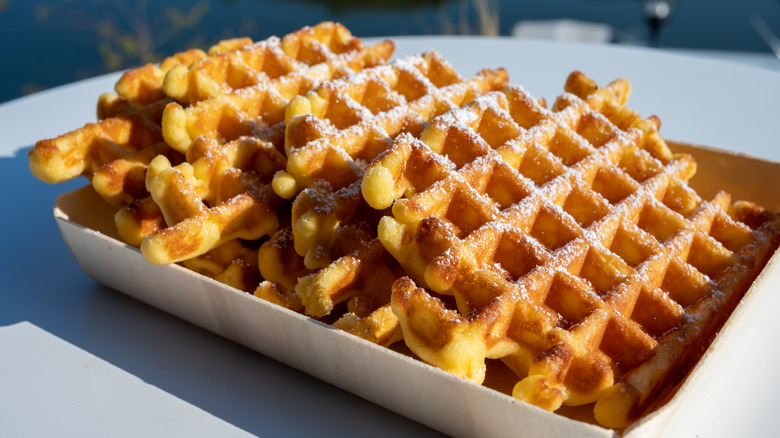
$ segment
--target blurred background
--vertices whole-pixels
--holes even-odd
[[[0,103],[62,84],[159,60],[166,55],[192,47],[206,48],[221,39],[247,35],[256,40],[285,33],[325,20],[340,21],[359,37],[407,35],[483,35],[524,38],[539,38],[647,46],[736,59],[750,59],[765,67],[780,70],[780,0],[389,0],[67,0],[0,0],[0,45],[3,62],[0,71]]]

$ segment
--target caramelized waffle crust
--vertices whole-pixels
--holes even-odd
[[[183,155],[188,162],[181,164],[183,175],[191,173],[191,178],[160,179],[147,172],[146,186],[165,220],[163,224],[158,217],[156,226],[147,227],[148,217],[136,218],[136,204],[125,209],[116,217],[120,231],[128,241],[141,241],[141,252],[153,263],[163,264],[192,259],[235,239],[257,240],[274,233],[283,223],[289,209],[273,192],[270,182],[275,172],[284,168],[286,159],[283,153],[285,108],[291,98],[329,80],[384,63],[392,53],[393,44],[387,41],[368,47],[341,25],[326,22],[279,38],[272,37],[264,41],[225,52],[218,52],[194,62],[187,68],[180,65],[164,76],[163,91],[179,100],[166,105],[162,118],[162,133],[166,143]],[[177,165],[171,171],[178,172]]]
[[[341,302],[358,298],[368,307],[359,316],[388,304],[391,284],[403,273],[376,238],[376,228],[381,215],[366,204],[359,192],[363,166],[385,150],[400,133],[418,134],[432,118],[489,91],[502,89],[508,80],[504,70],[483,70],[471,79],[464,79],[436,52],[406,57],[385,66],[376,67],[345,78],[328,82],[304,96],[296,97],[287,108],[285,144],[287,163],[285,170],[276,174],[273,183],[274,191],[283,198],[294,197],[291,214],[291,224],[295,251],[304,258],[304,265],[316,273],[300,280],[295,289],[302,301],[307,314],[320,317],[328,314]],[[356,235],[365,236],[355,240],[361,244],[357,248],[345,247],[341,235]]]
[[[720,324],[754,280],[775,249],[780,225],[779,217],[749,203],[733,203],[723,191],[710,201],[702,199],[686,184],[696,169],[691,156],[673,156],[657,132],[657,119],[643,119],[625,106],[629,83],[620,80],[602,89],[582,74],[573,73],[563,94],[548,111],[521,89],[511,86],[503,93],[491,93],[434,120],[419,137],[400,136],[389,151],[369,166],[361,186],[368,202],[381,209],[392,202],[392,215],[381,219],[378,237],[409,275],[394,284],[391,302],[409,348],[425,361],[480,384],[485,378],[485,359],[500,359],[519,375],[513,396],[552,411],[563,405],[594,404],[595,419],[607,427],[625,427],[645,413],[685,375]],[[454,297],[454,307],[447,307],[445,296]]]
[[[473,78],[463,79],[438,53],[430,52],[418,56],[411,56],[346,77],[324,83],[316,89],[291,101],[286,110],[285,150],[287,158],[286,169],[275,174],[273,188],[280,197],[293,199],[290,229],[260,248],[260,256],[268,272],[265,278],[276,278],[274,272],[288,272],[290,266],[296,266],[297,274],[292,281],[277,277],[277,283],[283,284],[279,291],[257,290],[255,294],[311,316],[334,321],[334,326],[381,345],[388,345],[400,339],[400,326],[388,303],[393,282],[405,274],[376,237],[376,229],[382,214],[369,207],[362,198],[359,190],[363,166],[385,150],[400,133],[419,133],[432,118],[489,91],[502,89],[508,80],[504,70],[483,70]]]
[[[191,266],[210,266],[199,271],[219,275],[214,269],[225,264],[214,264],[210,252],[225,244],[237,249],[241,247],[229,242],[238,239],[252,241],[274,233],[289,216],[269,184],[275,172],[284,168],[284,110],[290,98],[318,86],[321,82],[385,63],[394,50],[390,40],[368,47],[341,25],[325,21],[313,27],[307,27],[280,38],[274,37],[255,43],[246,38],[222,41],[210,49],[208,55],[198,50],[181,53],[163,62],[159,67],[151,64],[125,73],[115,87],[121,96],[106,94],[99,100],[98,113],[101,120],[53,139],[39,141],[28,156],[34,174],[46,182],[58,182],[84,175],[107,201],[120,207],[115,219],[119,233],[126,242],[139,247],[150,262],[162,264],[182,261]],[[236,261],[245,258],[236,253]]]
[[[606,427],[623,428],[660,405],[692,367],[773,253],[780,233],[780,217],[752,203],[732,200],[725,192],[704,200],[687,184],[697,169],[692,156],[673,154],[659,134],[659,119],[642,117],[626,106],[631,86],[623,79],[602,87],[581,73],[570,74],[563,94],[550,106],[510,82],[504,69],[486,70],[464,79],[435,51],[387,62],[394,48],[390,40],[368,47],[341,25],[327,22],[255,43],[245,38],[222,41],[207,52],[192,50],[128,72],[98,102],[98,121],[53,139],[39,141],[28,156],[33,174],[48,183],[86,176],[98,193],[118,210],[115,219],[119,235],[154,264],[177,263],[270,302],[307,315],[385,347],[401,341],[421,360],[479,384],[486,380],[486,360],[501,360],[517,376],[512,396],[553,412],[563,405],[594,404],[595,419]]]

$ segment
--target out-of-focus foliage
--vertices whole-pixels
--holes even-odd
[[[64,26],[93,34],[96,48],[101,57],[105,71],[111,71],[145,63],[158,61],[166,55],[159,49],[168,42],[182,37],[184,31],[197,27],[209,11],[210,3],[205,0],[195,2],[185,7],[166,6],[161,13],[154,15],[150,12],[150,2],[146,0],[89,0],[95,6],[99,6],[99,15],[91,16],[93,9],[83,10],[77,15],[68,12],[67,1],[62,5],[43,2],[36,7],[35,12],[36,21],[45,24]]]

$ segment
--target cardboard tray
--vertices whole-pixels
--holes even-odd
[[[55,202],[54,215],[65,241],[82,270],[94,280],[357,395],[452,436],[516,436],[520,430],[524,436],[635,437],[660,435],[707,367],[722,351],[725,338],[731,333],[736,322],[748,313],[754,298],[769,288],[768,273],[777,267],[779,255],[774,255],[721,330],[708,350],[668,403],[625,430],[617,431],[600,427],[593,422],[590,404],[579,408],[564,407],[554,414],[524,403],[493,389],[458,378],[393,349],[383,348],[312,319],[264,301],[176,265],[158,266],[147,263],[138,250],[121,242],[115,230],[112,209],[88,186],[61,195]],[[698,171],[691,184],[703,198],[709,198],[720,189],[728,191],[734,199],[751,200],[775,211],[780,211],[780,195],[765,188],[780,186],[780,164],[701,146],[669,142],[674,151],[691,153],[697,159]]]

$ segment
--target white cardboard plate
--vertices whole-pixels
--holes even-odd
[[[137,250],[116,239],[112,221],[112,211],[89,186],[61,195],[55,205],[54,213],[65,241],[83,271],[95,280],[149,304],[431,427],[453,436],[519,436],[537,435],[611,437],[615,432],[593,424],[588,420],[590,406],[563,409],[562,413],[550,413],[518,401],[497,391],[460,379],[397,352],[362,340],[314,320],[258,299],[176,265],[158,266],[147,263]],[[753,200],[780,211],[780,196],[760,188],[780,183],[780,164],[691,145],[674,144],[675,149],[692,153],[702,165],[692,185],[705,196],[722,187],[741,199]],[[696,383],[711,362],[730,352],[720,345],[730,333],[734,322],[748,314],[754,296],[768,291],[779,255],[775,255],[734,312],[704,356],[668,403],[620,433],[628,437],[657,436],[664,430],[677,410],[696,387]],[[718,178],[726,170],[740,177],[726,182]],[[725,183],[714,187],[713,182]]]

